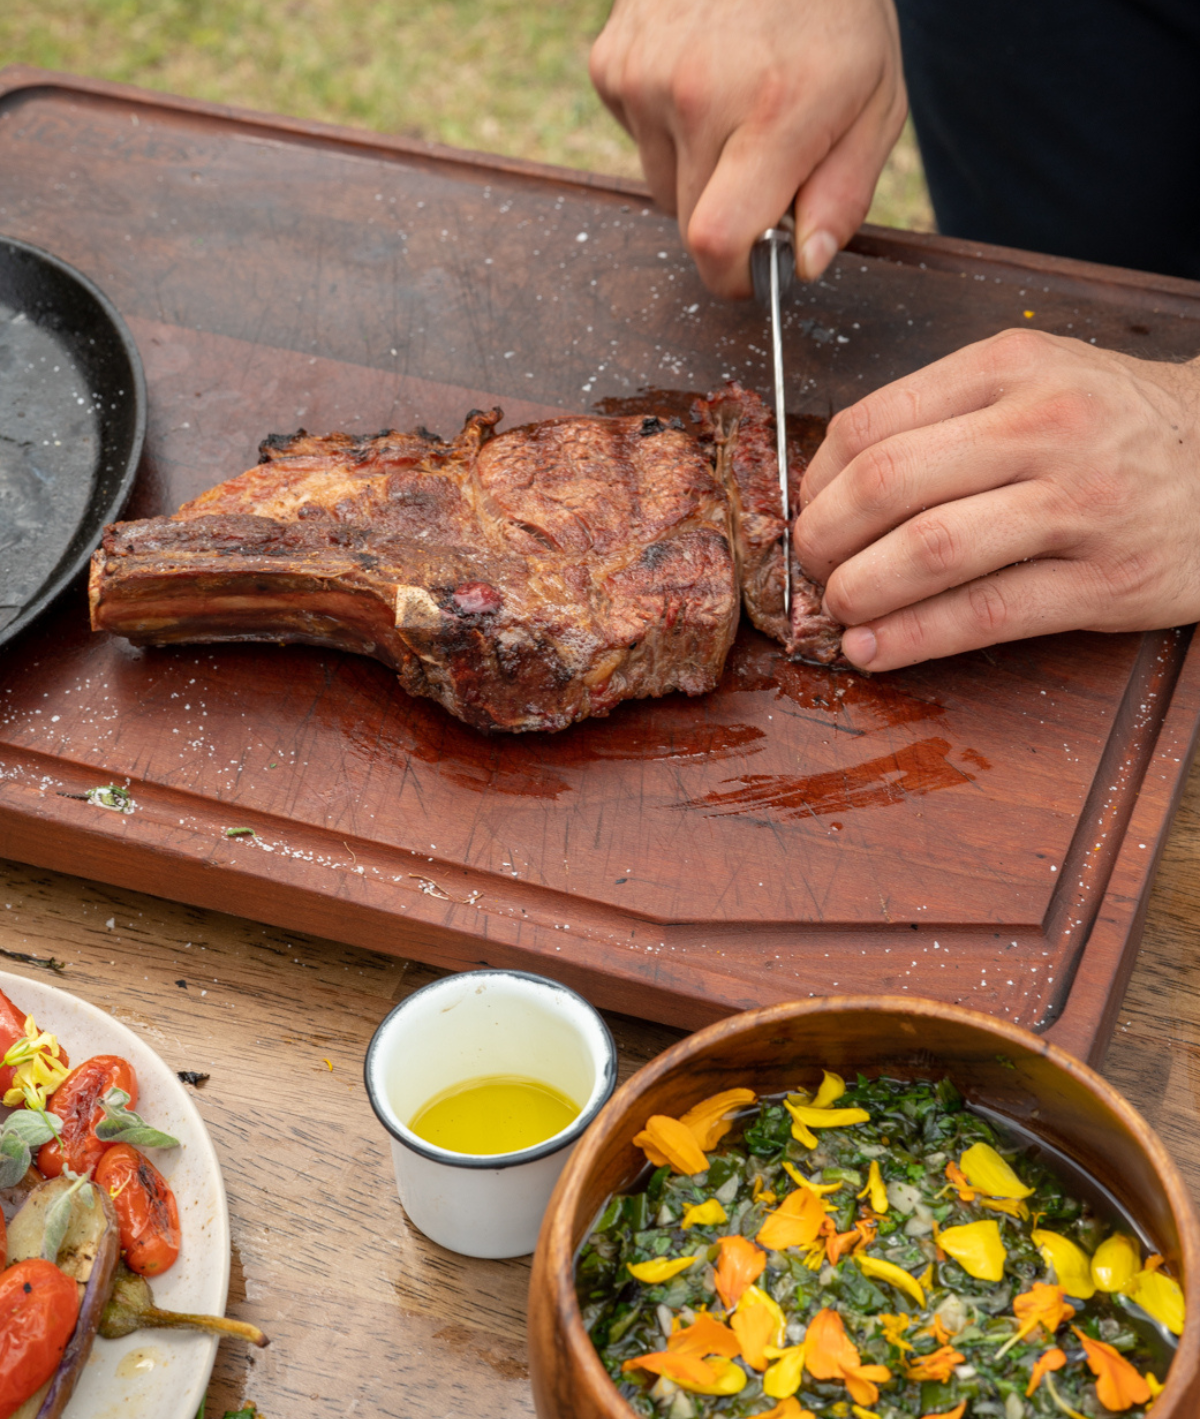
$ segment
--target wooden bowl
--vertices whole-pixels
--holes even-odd
[[[723,1089],[744,1085],[764,1094],[818,1081],[821,1069],[909,1078],[951,1077],[970,1103],[994,1110],[1037,1134],[1109,1191],[1141,1226],[1185,1288],[1200,1271],[1200,1229],[1183,1180],[1158,1138],[1131,1105],[1085,1064],[1030,1032],[981,1013],[922,999],[874,996],[817,998],[744,1012],[695,1033],[652,1061],[620,1088],[584,1136],[560,1178],[542,1226],[531,1278],[529,1328],[533,1393],[539,1419],[634,1419],[634,1413],[609,1379],[582,1324],[574,1286],[574,1258],[606,1198],[632,1184],[646,1162],[631,1140],[652,1113],[678,1116],[692,1104]],[[1193,1303],[1163,1392],[1153,1407],[1154,1419],[1193,1419],[1200,1410],[1200,1305]]]

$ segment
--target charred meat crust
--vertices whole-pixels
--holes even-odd
[[[695,433],[675,418],[566,416],[495,434],[501,410],[472,411],[459,435],[446,443],[427,431],[273,435],[262,441],[258,465],[200,495],[171,516],[111,525],[93,560],[89,590],[93,625],[145,644],[240,641],[298,642],[370,654],[394,669],[407,692],[434,698],[463,721],[484,730],[554,730],[609,711],[623,699],[714,689],[735,632],[741,600],[756,626],[784,642],[790,654],[831,662],[840,654],[840,630],[820,610],[820,591],[795,568],[792,626],[784,622],[782,567],[786,526],[779,500],[773,418],[758,397],[733,384],[694,406]],[[794,454],[797,485],[807,458],[799,441]]]

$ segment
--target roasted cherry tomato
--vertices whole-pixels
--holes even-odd
[[[114,1056],[96,1056],[87,1060],[70,1073],[50,1098],[47,1108],[62,1120],[61,1138],[41,1145],[36,1164],[45,1177],[61,1176],[65,1164],[78,1174],[83,1174],[94,1168],[109,1145],[96,1138],[95,1127],[104,1117],[101,1101],[110,1088],[118,1087],[130,1095],[129,1109],[136,1108],[137,1084],[132,1066],[122,1058]]]
[[[15,1041],[24,1037],[24,1024],[27,1014],[18,1007],[0,990],[0,1060]],[[14,1069],[10,1066],[0,1066],[0,1099],[13,1085]],[[60,1049],[60,1058],[66,1066],[67,1055]]]
[[[54,1374],[75,1328],[80,1304],[77,1284],[52,1263],[39,1258],[18,1262],[0,1275],[0,1419],[7,1419]]]
[[[167,1182],[149,1160],[130,1144],[115,1144],[108,1148],[97,1167],[94,1177],[96,1184],[109,1192],[118,1219],[121,1245],[129,1269],[144,1276],[159,1276],[174,1263],[180,1248],[180,1230],[176,1199]]]

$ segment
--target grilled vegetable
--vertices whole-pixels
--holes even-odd
[[[130,1108],[137,1103],[137,1082],[132,1066],[119,1056],[100,1056],[90,1058],[71,1072],[51,1097],[47,1108],[62,1120],[61,1137],[42,1146],[38,1153],[37,1166],[46,1177],[61,1176],[65,1164],[76,1174],[88,1173],[96,1166],[108,1145],[96,1136],[96,1127],[106,1118],[102,1101],[110,1089],[120,1089],[129,1095]]]
[[[176,1199],[164,1177],[148,1159],[129,1144],[114,1144],[103,1154],[95,1173],[96,1184],[107,1192],[113,1203],[119,1223],[121,1246],[127,1268],[143,1276],[162,1274],[175,1262],[180,1249],[180,1228]]]
[[[166,1328],[193,1329],[240,1338],[261,1348],[269,1343],[268,1337],[257,1327],[227,1318],[165,1311],[155,1307],[150,1285],[144,1278],[133,1273],[122,1263],[118,1267],[109,1301],[105,1307],[99,1324],[99,1334],[105,1339],[117,1339],[143,1328]]]

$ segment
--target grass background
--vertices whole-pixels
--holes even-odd
[[[251,108],[352,125],[626,176],[640,176],[635,147],[599,102],[587,80],[587,50],[607,17],[610,0],[298,0],[0,0],[0,64],[25,63]],[[932,231],[933,220],[911,126],[898,143],[880,182],[869,220]]]

